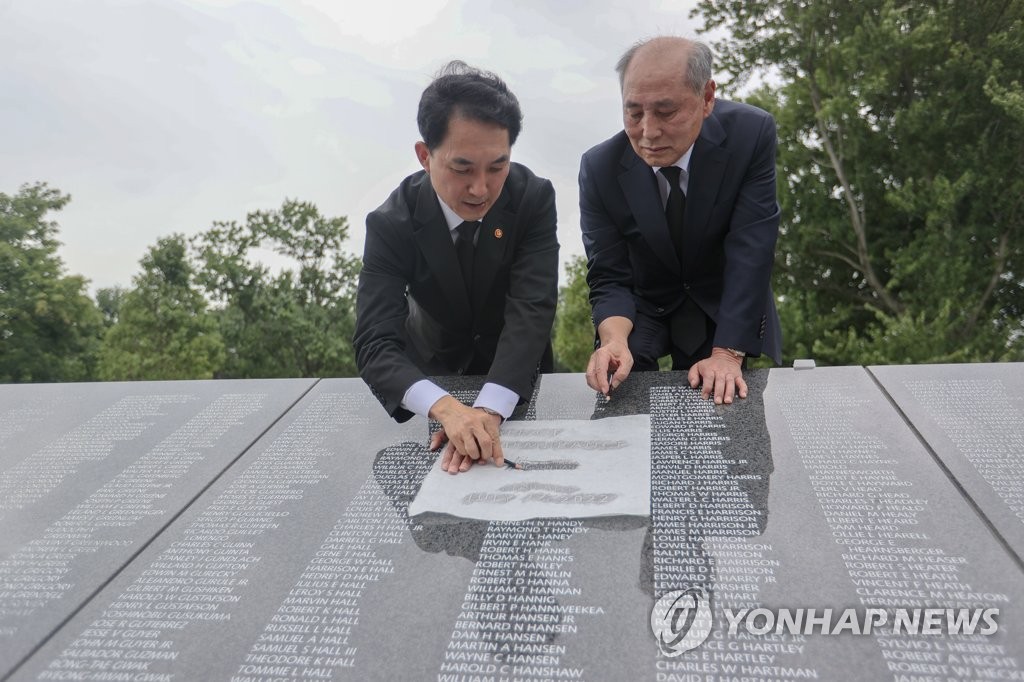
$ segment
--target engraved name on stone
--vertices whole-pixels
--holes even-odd
[[[1017,519],[1024,525],[1024,413],[1019,404],[1021,400],[1012,398],[1003,381],[997,380],[916,380],[904,382],[912,395],[928,412],[950,440],[1009,508]]]
[[[66,478],[75,474],[83,464],[102,460],[109,456],[118,443],[136,439],[155,423],[155,419],[165,414],[163,409],[166,405],[187,403],[197,397],[186,395],[142,395],[124,397],[92,418],[7,470],[0,472],[0,521],[6,512],[21,509],[40,500],[59,486]]]
[[[46,529],[42,536],[31,541],[0,562],[0,652],[7,650],[4,643],[51,602],[62,597],[76,585],[73,574],[80,559],[104,549],[130,547],[137,541],[128,532],[143,519],[168,513],[162,503],[169,488],[184,477],[195,463],[205,458],[224,433],[260,408],[264,397],[260,394],[229,394],[218,398],[149,451],[145,453]],[[128,401],[139,409],[132,410],[136,416],[157,414],[151,408],[165,402],[164,396],[142,402]],[[136,433],[143,425],[133,422],[136,426],[126,429]],[[187,396],[174,396],[172,401],[189,400]],[[111,441],[103,440],[102,447],[107,448]]]
[[[249,573],[262,559],[257,544],[265,534],[275,532],[291,513],[291,504],[302,500],[306,490],[327,478],[319,462],[333,453],[323,443],[354,420],[359,401],[357,396],[327,393],[316,398],[181,532],[180,539],[172,541],[41,673],[38,679],[62,679],[64,671],[75,670],[80,680],[106,680],[115,671],[130,671],[154,680],[172,679],[189,628],[230,621],[236,604],[252,594]]]
[[[656,598],[675,590],[703,587],[711,597],[715,630],[698,649],[685,656],[670,659],[659,652],[655,664],[658,676],[686,679],[694,675],[713,678],[770,679],[817,678],[820,674],[802,658],[806,637],[787,633],[753,636],[740,629],[735,635],[724,634],[725,608],[735,610],[760,607],[760,586],[776,582],[775,570],[780,564],[770,543],[756,538],[765,530],[764,503],[754,505],[748,485],[763,486],[766,493],[770,462],[751,462],[735,455],[746,452],[744,444],[731,442],[720,408],[685,386],[667,386],[651,388],[652,450],[652,528],[654,548],[654,586]]]
[[[585,620],[605,615],[604,607],[584,599],[583,589],[573,579],[574,554],[565,542],[574,535],[589,532],[581,519],[535,519],[527,521],[490,522],[456,622],[437,679],[454,682],[475,678],[520,680],[579,679],[587,677],[585,668],[562,666],[562,660],[572,643],[583,644],[574,638]]]
[[[921,529],[930,515],[942,513],[918,493],[920,486],[897,471],[898,455],[877,436],[858,427],[849,416],[871,402],[856,397],[858,386],[839,384],[785,385],[779,392],[782,411],[799,454],[842,557],[859,603],[866,608],[887,608],[890,625],[895,625],[900,609],[1006,607],[1010,599],[1004,594],[975,589],[971,584],[969,559],[949,550],[949,544]],[[908,636],[907,631],[920,625],[906,618],[899,634],[891,627],[872,631],[888,670],[895,676],[926,676],[947,679],[1011,678],[1019,673],[1017,661],[1003,647],[975,634],[948,634],[926,637]]]

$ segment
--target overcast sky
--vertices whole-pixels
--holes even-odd
[[[60,224],[61,254],[70,273],[84,274],[95,288],[129,284],[143,254],[162,235],[203,232],[216,220],[243,220],[250,210],[278,208],[285,197],[313,201],[326,216],[347,215],[350,225],[349,249],[361,255],[366,214],[378,206],[406,175],[418,169],[414,154],[416,104],[432,73],[453,57],[498,72],[517,94],[524,112],[524,127],[512,157],[555,183],[562,261],[583,251],[579,233],[576,177],[581,153],[621,129],[617,83],[613,67],[620,53],[637,39],[663,33],[695,36],[700,25],[688,15],[696,0],[309,0],[299,1],[207,0],[79,1],[0,0],[0,192],[14,194],[23,183],[44,181],[73,197],[68,207],[54,216]]]

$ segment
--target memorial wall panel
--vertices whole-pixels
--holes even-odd
[[[869,634],[807,635],[803,650],[826,679],[955,680],[1020,679],[1024,674],[1024,572],[933,458],[865,370],[853,367],[772,371],[765,402],[776,468],[769,503],[770,516],[763,539],[770,542],[779,563],[773,582],[762,586],[759,603],[770,609],[804,607],[858,610],[862,627],[874,613],[886,620]],[[998,632],[985,635],[986,616],[997,621]],[[965,616],[974,625],[947,623]],[[833,631],[839,614],[832,613]]]
[[[314,384],[315,380],[273,380],[269,381],[214,381],[25,385],[0,385],[0,678],[9,671],[115,573]]]
[[[995,363],[991,364],[906,366],[879,366],[868,368],[912,423],[951,474],[1009,544],[1019,560],[1024,561],[1024,363]]]
[[[681,373],[636,373],[607,400],[587,388],[582,375],[548,375],[513,419],[559,421],[650,414],[651,515],[487,522],[426,513],[409,519],[408,507],[436,456],[426,450],[428,426],[422,418],[395,425],[358,380],[323,380],[15,674],[12,679],[153,680],[447,680],[663,680],[891,679],[895,680],[1020,679],[1024,673],[1024,573],[863,368],[749,371],[750,397],[731,406],[715,406],[686,385]],[[471,400],[482,380],[469,377],[441,380],[460,398]],[[944,618],[961,607],[970,609],[951,634]],[[544,486],[509,469],[509,481],[536,490]]]

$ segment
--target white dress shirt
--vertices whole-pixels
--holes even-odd
[[[693,149],[693,145],[673,164],[681,169],[680,176],[680,185],[685,197],[688,194],[688,168]],[[664,175],[659,172],[660,167],[651,167],[656,177],[661,195],[663,207],[667,205],[670,188],[668,179]]]

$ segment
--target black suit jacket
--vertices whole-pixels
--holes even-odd
[[[391,416],[402,422],[413,415],[399,405],[409,387],[429,375],[448,375],[487,371],[487,381],[506,387],[525,399],[531,395],[539,363],[549,345],[557,298],[558,252],[554,190],[549,180],[537,177],[526,167],[513,162],[499,199],[482,220],[477,240],[471,301],[467,295],[451,234],[428,176],[422,170],[406,178],[380,207],[368,215],[362,271],[357,290],[357,317],[354,343],[359,373]]]
[[[588,275],[595,326],[609,316],[623,316],[635,321],[637,311],[654,318],[666,317],[690,296],[716,324],[714,346],[739,349],[751,355],[766,354],[781,363],[781,331],[770,283],[780,216],[777,200],[775,163],[776,127],[770,114],[749,105],[717,100],[711,115],[705,119],[691,155],[685,216],[683,263],[679,262],[667,226],[663,205],[652,169],[636,155],[624,131],[590,150],[582,157],[579,181],[583,242],[588,255]]]

